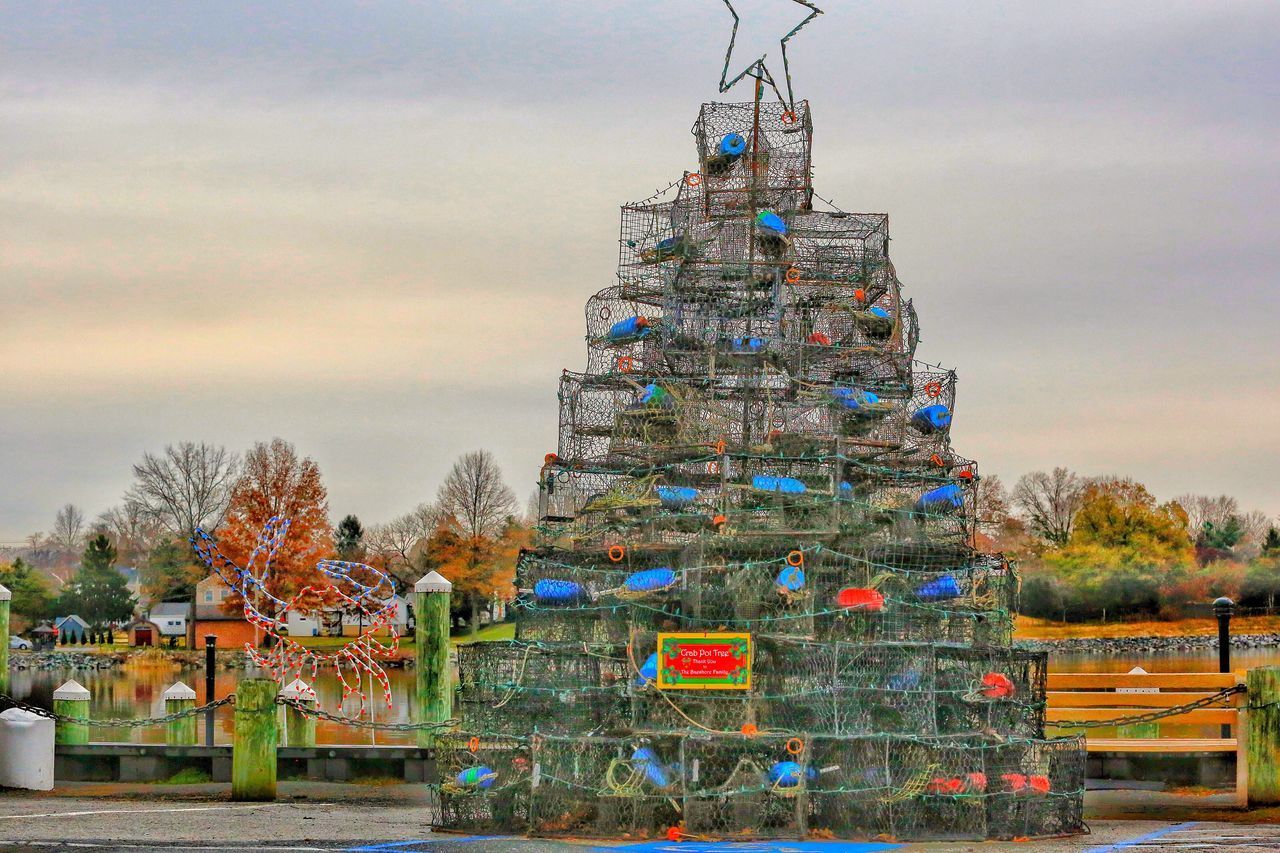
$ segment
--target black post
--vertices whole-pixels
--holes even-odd
[[[1213,602],[1213,610],[1217,618],[1218,628],[1219,673],[1231,673],[1230,623],[1235,607],[1234,601],[1227,597],[1220,597]],[[1231,734],[1229,725],[1223,725],[1221,732],[1222,738],[1229,738]]]
[[[205,682],[206,688],[205,692],[206,702],[213,702],[216,698],[215,678],[216,664],[216,653],[217,635],[205,635],[206,650],[205,665],[206,669]],[[205,729],[206,746],[214,747],[215,717],[216,710],[212,709],[206,712]]]

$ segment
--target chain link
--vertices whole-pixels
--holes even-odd
[[[135,719],[85,719],[59,714],[0,693],[0,706],[6,708],[17,708],[62,723],[83,725],[98,728],[138,728],[155,725],[162,725],[174,721],[203,714],[223,706],[234,704],[234,693],[201,706],[186,709],[159,717]]]
[[[441,722],[397,723],[379,723],[330,713],[294,699],[278,697],[276,703],[292,708],[305,715],[357,728],[384,731],[401,731],[442,730],[451,729],[457,726],[459,720],[449,720]]]
[[[1243,693],[1247,690],[1246,685],[1238,685],[1223,689],[1214,694],[1186,704],[1135,715],[1100,720],[1069,722],[1064,721],[1051,723],[1055,728],[1084,729],[1115,726],[1134,725],[1151,722],[1217,704],[1236,694]]]

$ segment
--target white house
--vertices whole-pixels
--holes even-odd
[[[337,608],[326,608],[321,610],[308,612],[298,612],[290,611],[287,616],[286,625],[289,635],[293,637],[324,636],[357,636],[361,629],[360,614],[345,613]],[[394,608],[394,613],[389,625],[402,635],[406,632],[408,625],[409,607],[407,602],[401,595],[393,595],[390,600]]]
[[[163,637],[185,637],[187,633],[188,623],[190,616],[191,604],[187,602],[162,602],[152,607],[146,618],[158,627]]]

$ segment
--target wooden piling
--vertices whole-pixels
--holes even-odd
[[[8,694],[9,626],[9,619],[12,596],[10,590],[0,584],[0,694]]]
[[[54,691],[53,698],[53,712],[59,716],[83,720],[89,719],[91,695],[87,689],[74,680],[69,680]],[[65,722],[59,718],[55,731],[55,744],[77,745],[89,743],[89,729],[87,725],[73,722]]]
[[[315,747],[316,718],[291,707],[285,705],[284,734],[284,745],[291,747]],[[281,697],[293,700],[312,708],[316,705],[317,695],[314,689],[300,679],[296,679],[280,691]]]
[[[1247,732],[1246,752],[1248,764],[1248,807],[1268,806],[1280,804],[1280,666],[1265,666],[1248,670],[1247,678],[1247,707],[1245,728]]]
[[[168,722],[166,726],[166,744],[176,746],[196,745],[198,741],[198,721],[196,716],[192,715]],[[196,694],[194,689],[182,682],[177,682],[165,690],[162,695],[165,715],[195,708]]]
[[[419,722],[444,722],[452,717],[452,687],[449,669],[450,604],[452,583],[433,570],[415,584],[416,648],[416,694]],[[430,730],[418,730],[418,746],[426,748],[434,745],[437,732]]]
[[[276,797],[277,769],[276,751],[278,738],[276,718],[276,697],[279,685],[271,679],[251,678],[240,681],[236,688],[235,699],[232,774],[232,801],[273,801]]]

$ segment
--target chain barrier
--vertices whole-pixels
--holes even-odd
[[[223,706],[234,704],[234,693],[201,706],[186,709],[159,717],[134,719],[84,719],[60,714],[13,698],[4,694],[0,694],[0,709],[16,708],[62,723],[82,725],[99,728],[138,728],[155,725],[161,725],[189,717],[201,715]]]
[[[459,722],[455,719],[439,722],[395,723],[381,723],[334,714],[290,698],[278,697],[276,703],[288,707],[308,716],[357,728],[384,731],[397,731],[402,732],[428,730],[446,730],[455,728]]]
[[[1101,720],[1064,722],[1057,722],[1049,724],[1057,728],[1080,729],[1132,725],[1154,722],[1164,718],[1211,706],[1224,701],[1233,695],[1246,692],[1246,685],[1237,685],[1232,687],[1222,689],[1216,693],[1188,703],[1141,714]]]

